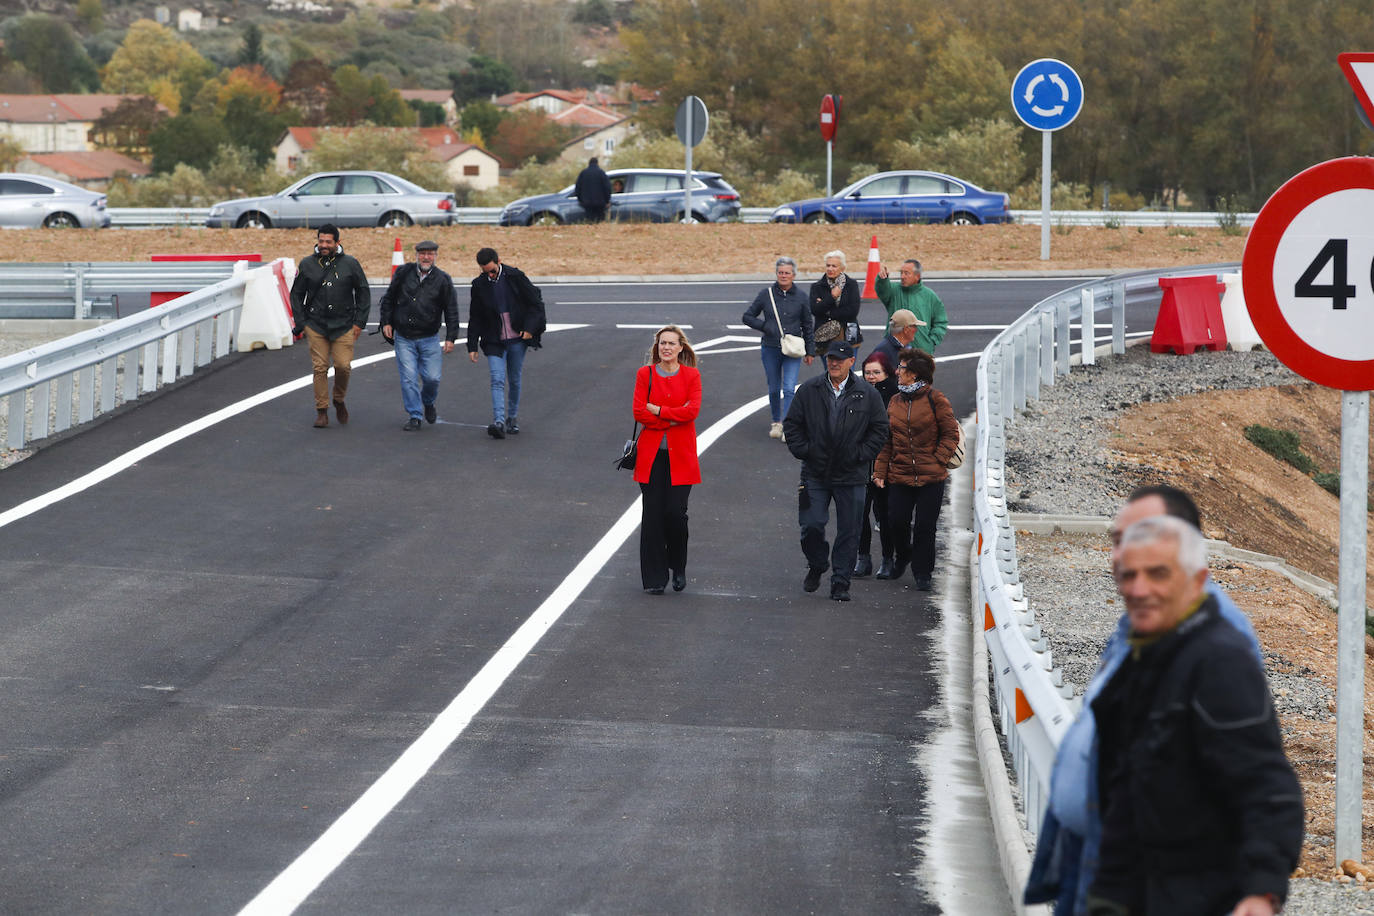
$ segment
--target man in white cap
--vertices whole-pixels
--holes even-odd
[[[918,330],[925,327],[925,323],[908,309],[898,309],[891,314],[889,332],[874,348],[873,353],[883,352],[889,360],[888,364],[895,367],[899,364],[899,354],[902,349],[920,345],[913,343],[918,337]]]
[[[451,353],[458,335],[458,309],[455,289],[450,275],[435,266],[438,244],[428,240],[416,244],[416,262],[398,268],[380,302],[380,322],[382,335],[394,345],[404,408],[408,416],[403,431],[421,430],[421,417],[431,425],[437,421],[436,401],[442,370],[442,354]],[[440,322],[445,325],[444,340],[440,341]]]
[[[922,270],[920,262],[914,259],[907,259],[902,263],[899,284],[890,283],[886,266],[881,266],[874,285],[875,292],[891,317],[899,310],[909,310],[917,319],[921,328],[911,345],[932,354],[947,333],[948,325],[946,310],[939,296],[922,283]]]

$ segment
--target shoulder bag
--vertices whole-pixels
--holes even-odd
[[[768,288],[769,297],[779,330],[781,351],[784,356],[796,358],[806,356],[806,345],[803,337],[784,333],[770,284]]]
[[[961,466],[965,457],[965,438],[962,424],[957,423],[958,433],[958,440],[954,451],[949,460],[944,464],[947,469],[955,469]],[[933,414],[937,419],[937,430],[938,428],[938,417],[933,400],[933,393],[928,389],[927,395]]]
[[[631,438],[627,439],[624,444],[622,454],[615,460],[614,464],[617,469],[635,470],[637,461],[637,442],[639,431],[639,425],[637,419],[633,425]],[[652,381],[655,370],[651,363],[649,367],[649,395],[652,391]]]

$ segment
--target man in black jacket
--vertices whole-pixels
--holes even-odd
[[[314,428],[328,427],[328,371],[332,360],[335,371],[333,401],[339,422],[346,425],[349,416],[345,403],[355,343],[367,323],[371,302],[370,288],[365,273],[356,259],[344,253],[339,243],[339,230],[327,223],[318,228],[316,252],[302,259],[290,293],[295,337],[307,337],[312,362],[314,399],[317,412]]]
[[[546,324],[545,311],[541,293],[519,269],[501,263],[498,254],[493,248],[485,247],[477,251],[476,260],[482,272],[472,281],[467,343],[470,361],[476,363],[478,347],[487,358],[490,373],[493,421],[487,428],[488,435],[496,439],[519,433],[518,416],[522,367],[527,348],[538,349]]]
[[[435,266],[438,244],[427,239],[415,245],[416,263],[401,265],[380,301],[380,322],[383,336],[394,345],[404,408],[409,416],[403,430],[416,431],[421,428],[420,417],[432,425],[437,419],[436,402],[442,367],[442,354],[451,353],[458,335],[458,309],[452,277]],[[439,327],[442,320],[445,326],[445,339],[440,344]]]
[[[604,220],[607,207],[611,199],[612,191],[611,183],[606,173],[600,168],[597,157],[592,157],[587,167],[580,172],[576,180],[574,191],[576,199],[586,212],[589,221],[599,222]]]
[[[1301,788],[1283,750],[1277,718],[1262,667],[1246,637],[1220,617],[1216,597],[1206,592],[1206,544],[1195,527],[1173,516],[1153,516],[1127,527],[1114,562],[1114,575],[1128,615],[1131,651],[1091,705],[1098,727],[1102,833],[1097,872],[1087,896],[1087,913],[1105,916],[1273,916],[1287,895],[1288,876],[1298,862],[1304,827]]]
[[[799,520],[802,549],[809,567],[802,586],[808,593],[818,590],[822,574],[830,568],[832,600],[850,601],[849,587],[856,556],[870,467],[888,438],[889,425],[883,399],[875,388],[851,370],[856,359],[852,345],[838,341],[826,354],[826,374],[810,378],[798,387],[784,422],[784,439],[791,453],[802,461],[799,495]],[[836,527],[833,551],[826,541],[825,532],[832,498],[836,508]]]

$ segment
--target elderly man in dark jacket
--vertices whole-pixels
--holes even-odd
[[[1086,898],[1088,916],[1271,916],[1281,908],[1301,847],[1304,823],[1301,787],[1284,753],[1276,714],[1262,668],[1245,636],[1221,618],[1216,597],[1206,590],[1206,545],[1196,528],[1173,516],[1154,516],[1126,528],[1113,572],[1129,618],[1131,651],[1091,705],[1098,727],[1102,835],[1097,873]]]
[[[592,157],[587,167],[580,172],[576,180],[574,190],[575,197],[586,212],[589,220],[595,222],[604,220],[607,207],[611,199],[612,191],[611,183],[605,171],[600,168],[597,157]]]
[[[831,572],[831,599],[848,602],[850,581],[855,565],[863,509],[872,463],[888,439],[889,427],[886,409],[879,391],[852,370],[855,360],[853,345],[838,341],[826,354],[826,373],[809,379],[799,386],[784,422],[784,441],[793,455],[802,461],[799,508],[802,549],[809,565],[802,589],[815,592],[827,567]],[[832,499],[836,508],[836,528],[833,550],[826,541],[825,534]]]
[[[408,415],[404,431],[419,431],[421,414],[430,425],[437,420],[436,403],[442,368],[442,354],[451,353],[458,335],[458,309],[455,290],[450,275],[435,266],[438,244],[428,240],[416,244],[416,263],[403,265],[397,270],[380,302],[381,333],[394,346],[401,387],[403,406]],[[440,344],[439,335],[441,321],[445,327],[445,339]]]
[[[371,292],[365,273],[356,259],[344,253],[339,243],[339,230],[331,224],[318,227],[316,251],[301,261],[290,294],[295,336],[307,338],[312,362],[314,399],[317,412],[314,428],[328,427],[328,372],[332,361],[335,372],[332,398],[339,423],[347,424],[349,416],[345,402],[355,343],[367,323],[371,305]]]
[[[517,268],[502,264],[496,249],[485,247],[477,252],[476,259],[482,274],[472,280],[467,342],[470,361],[476,362],[479,347],[488,360],[494,421],[487,428],[488,435],[497,440],[519,433],[518,416],[523,362],[527,349],[539,349],[546,324],[545,309],[540,290]]]

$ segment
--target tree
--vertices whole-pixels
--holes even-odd
[[[465,41],[475,54],[504,63],[512,70],[517,80],[533,85],[555,85],[569,87],[588,84],[592,73],[582,65],[578,44],[578,29],[571,24],[572,6],[565,0],[473,0],[471,13],[466,17]],[[476,96],[464,95],[459,99],[469,99]]]
[[[450,75],[455,97],[458,101],[471,100],[485,100],[492,96],[498,96],[512,91],[515,85],[515,75],[513,70],[505,64],[475,53],[469,58],[468,67],[464,70]]]
[[[76,13],[78,19],[84,27],[87,33],[95,33],[101,31],[104,26],[104,12],[102,0],[78,0]]]
[[[101,72],[104,91],[118,94],[141,93],[152,95],[174,112],[180,111],[184,101],[188,103],[198,89],[213,72],[213,65],[170,30],[150,20],[138,20],[130,27],[124,40]]]
[[[277,143],[290,125],[283,116],[266,105],[261,97],[249,95],[231,97],[227,104],[223,123],[228,142],[249,152],[258,166],[262,166],[272,159]]]
[[[337,91],[332,72],[320,59],[311,57],[297,61],[291,65],[283,85],[282,102],[295,108],[301,113],[303,126],[319,126],[325,124],[329,105]]]
[[[157,173],[167,173],[182,164],[201,169],[209,165],[215,156],[220,146],[227,142],[228,138],[224,125],[219,119],[207,114],[194,113],[168,118],[152,132],[149,141],[153,154],[152,169]]]
[[[93,123],[90,140],[98,147],[112,149],[133,157],[143,156],[149,151],[151,133],[168,117],[151,97],[142,96],[124,98],[114,108],[105,110]]]
[[[0,138],[0,171],[15,171],[19,162],[26,154],[22,145],[8,138]]]
[[[446,122],[446,113],[443,106],[435,103],[414,99],[406,101],[415,114],[415,123],[420,127],[443,126]]]
[[[349,64],[339,68],[333,75],[336,90],[326,109],[328,122],[335,125],[348,126],[360,124],[366,121],[383,126],[403,126],[413,122],[411,111],[399,94],[381,77],[368,78],[354,65]]]
[[[263,64],[262,43],[262,35],[261,28],[254,22],[250,22],[244,31],[244,45],[240,57],[240,64],[245,65],[259,65]]]
[[[434,158],[428,145],[414,129],[384,128],[357,128],[353,129],[324,129],[317,134],[316,144],[309,156],[310,167],[317,170],[364,169],[387,171],[427,188],[442,188],[448,183],[443,164]]]
[[[542,113],[535,111],[517,111],[504,118],[490,137],[490,151],[505,163],[522,163],[532,158],[539,162],[547,162],[555,158],[573,138],[573,131],[551,120]]]
[[[99,78],[94,64],[67,23],[47,14],[30,14],[8,22],[4,30],[4,41],[6,54],[36,79],[44,92],[63,93],[91,91],[99,86]]]
[[[481,100],[468,103],[459,111],[459,122],[464,131],[477,130],[484,136],[494,136],[501,121],[507,116],[507,112],[488,101]]]

